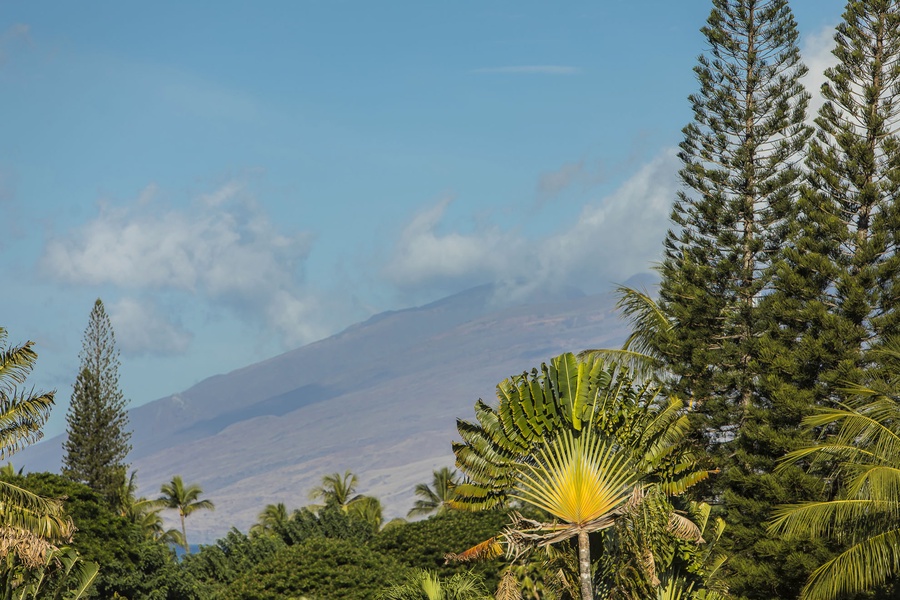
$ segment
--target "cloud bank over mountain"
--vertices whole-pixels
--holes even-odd
[[[594,291],[649,269],[659,258],[671,208],[678,186],[677,176],[678,162],[673,150],[663,153],[641,168],[610,194],[579,207],[555,206],[554,210],[565,211],[564,225],[556,231],[535,237],[495,224],[486,225],[467,232],[445,228],[443,218],[453,198],[445,198],[417,214],[407,223],[398,237],[391,256],[384,269],[385,277],[401,289],[421,289],[426,286],[446,291],[487,282],[495,283],[513,298],[524,296],[542,288],[557,289],[568,286]],[[578,173],[561,173],[568,181],[556,184],[559,189],[569,185]]]

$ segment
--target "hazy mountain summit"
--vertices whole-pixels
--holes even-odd
[[[350,469],[359,475],[359,492],[380,497],[387,517],[404,516],[412,505],[414,484],[428,481],[434,468],[452,465],[451,441],[456,439],[455,418],[472,418],[475,399],[493,400],[495,384],[506,377],[529,369],[564,351],[619,345],[627,330],[614,311],[614,296],[608,292],[589,296],[572,289],[531,297],[528,302],[511,306],[496,297],[498,289],[487,284],[423,306],[378,314],[333,336],[226,374],[213,376],[184,391],[130,410],[133,450],[129,457],[144,495],[153,496],[174,473],[203,488],[204,496],[216,502],[216,511],[191,517],[192,539],[207,543],[224,534],[232,525],[246,531],[266,504],[284,502],[290,509],[307,505],[307,493],[325,474]],[[59,471],[62,439],[62,435],[38,444],[16,457],[29,471]],[[648,288],[653,279],[631,279],[627,284]]]

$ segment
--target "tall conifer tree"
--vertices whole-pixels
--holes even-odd
[[[64,446],[63,474],[76,481],[82,482],[112,500],[123,485],[127,468],[126,457],[131,448],[125,399],[118,382],[119,356],[111,323],[101,300],[97,299],[90,315],[89,322],[84,334],[82,351],[79,356],[81,365],[74,387],[71,403],[67,415],[67,439]]]
[[[774,321],[761,341],[761,362],[766,375],[761,381],[771,402],[773,418],[796,423],[812,405],[828,406],[841,399],[841,390],[864,379],[865,371],[879,368],[872,351],[900,332],[900,197],[900,140],[896,134],[900,125],[900,0],[849,1],[836,32],[834,54],[839,63],[828,71],[821,92],[825,101],[817,116],[815,137],[808,146],[808,176],[799,201],[800,215],[777,264],[774,291],[763,300],[762,308]],[[773,440],[774,449],[796,450],[797,433],[784,428]],[[802,480],[801,466],[791,465],[782,476]]]
[[[809,96],[798,80],[806,72],[798,52],[796,26],[786,0],[715,0],[707,24],[702,30],[710,47],[706,55],[701,55],[695,68],[701,91],[690,97],[695,120],[685,128],[679,156],[684,164],[680,174],[684,186],[672,210],[673,229],[668,232],[665,243],[660,302],[680,332],[664,349],[672,370],[682,378],[683,391],[702,401],[703,413],[711,417],[706,426],[718,429],[717,437],[730,433],[754,400],[756,378],[751,367],[756,355],[756,341],[765,324],[757,307],[760,297],[770,289],[772,256],[780,250],[794,216],[797,191],[802,174],[798,166],[811,131],[804,123]]]
[[[825,550],[767,539],[764,525],[774,504],[807,499],[821,487],[817,479],[792,472],[786,477],[772,473],[777,460],[797,442],[784,437],[788,430],[795,436],[803,409],[788,417],[773,409],[761,360],[761,341],[772,322],[762,305],[773,290],[774,268],[796,218],[804,152],[812,131],[805,123],[809,95],[799,80],[806,72],[799,55],[796,25],[786,0],[715,0],[703,33],[709,45],[695,69],[701,90],[690,98],[695,118],[685,129],[681,150],[683,190],[675,203],[661,271],[660,305],[673,324],[657,348],[676,376],[681,392],[695,401],[694,426],[722,472],[709,491],[729,523],[731,589],[739,598],[794,598],[811,570],[825,554]]]
[[[896,0],[849,1],[835,37],[838,65],[826,71],[827,82],[821,87],[825,101],[816,120],[817,133],[808,150],[809,182],[801,201],[802,214],[793,242],[787,247],[779,273],[779,300],[791,296],[785,307],[774,304],[783,328],[793,328],[791,335],[799,340],[795,350],[810,371],[802,375],[795,386],[818,402],[834,397],[835,389],[860,380],[863,370],[873,366],[867,356],[869,350],[881,346],[885,340],[900,333],[900,197],[900,139],[897,134],[900,123],[900,2]]]

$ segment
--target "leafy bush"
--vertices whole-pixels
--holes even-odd
[[[167,546],[157,541],[146,539],[139,527],[114,512],[108,505],[107,501],[88,487],[51,473],[32,473],[25,476],[7,476],[6,479],[28,490],[46,497],[65,498],[65,510],[72,518],[77,528],[71,546],[77,550],[83,560],[98,563],[100,570],[89,597],[94,598],[112,598],[116,595],[134,600],[192,600],[199,598],[195,580],[180,570],[172,552]]]
[[[288,598],[363,600],[374,598],[379,591],[403,579],[407,570],[393,558],[375,552],[366,546],[344,540],[313,537],[303,543],[283,548],[274,555],[240,577],[224,591],[222,598],[238,600],[282,600]]]
[[[494,589],[498,582],[499,574],[503,568],[502,560],[495,560],[482,563],[469,564],[453,563],[445,564],[445,555],[449,553],[459,553],[499,533],[510,522],[504,511],[465,512],[449,511],[425,520],[395,526],[381,532],[369,543],[373,552],[390,555],[406,566],[429,570],[444,578],[471,569],[476,573],[484,576],[489,589]]]
[[[272,535],[248,536],[233,528],[213,545],[202,546],[196,554],[183,556],[181,565],[182,569],[196,579],[201,589],[201,598],[216,598],[221,596],[227,586],[243,574],[271,557],[286,545],[279,537]]]

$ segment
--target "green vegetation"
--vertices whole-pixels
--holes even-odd
[[[666,237],[659,305],[668,327],[653,340],[675,391],[691,401],[695,409],[691,416],[696,436],[705,448],[710,467],[721,470],[703,495],[715,501],[729,525],[725,533],[733,557],[728,564],[732,592],[742,598],[795,597],[810,570],[828,554],[822,545],[772,540],[764,527],[776,505],[818,498],[821,493],[821,482],[798,469],[774,472],[778,458],[807,441],[798,435],[800,421],[815,403],[811,397],[786,392],[786,387],[801,383],[770,363],[789,354],[782,332],[796,323],[773,324],[773,318],[792,302],[778,295],[782,249],[788,248],[798,219],[803,154],[812,132],[805,122],[809,96],[798,80],[807,72],[799,57],[796,26],[787,1],[715,0],[703,33],[709,46],[695,67],[700,89],[690,98],[695,118],[685,129],[681,150],[683,189],[673,209],[671,229]]]
[[[628,579],[612,574],[618,580],[608,587],[638,593],[646,591],[656,577],[648,562],[676,542],[669,536],[691,536],[696,527],[676,528],[669,525],[675,510],[666,497],[678,495],[707,477],[707,472],[693,468],[695,461],[686,445],[688,419],[679,400],[662,396],[654,384],[635,385],[623,371],[608,368],[603,361],[590,356],[581,362],[568,353],[528,373],[502,381],[497,387],[498,406],[495,410],[479,400],[475,407],[478,425],[459,420],[458,429],[464,443],[454,445],[458,466],[468,479],[455,488],[456,495],[450,506],[477,511],[517,500],[544,512],[554,521],[548,522],[516,516],[502,535],[473,550],[475,555],[498,555],[502,547],[509,556],[521,557],[537,547],[577,538],[579,587],[581,598],[593,598],[594,570],[591,557],[590,533],[615,537],[620,523],[627,521],[626,529],[643,528],[641,548],[636,556],[618,539],[606,545],[617,551],[617,565],[635,564]]]
[[[73,561],[78,560],[68,552],[58,549],[55,544],[69,541],[74,531],[73,522],[65,513],[57,495],[42,495],[4,477],[0,481],[0,551],[4,558],[1,575],[8,595],[12,593],[12,588],[24,585],[38,588],[34,573],[43,574],[57,555],[64,554]],[[4,459],[41,437],[41,428],[47,419],[54,400],[53,393],[19,391],[17,386],[24,384],[38,357],[30,342],[17,346],[6,346],[7,332],[0,326],[0,459]],[[11,466],[3,474],[14,471]]]
[[[283,503],[265,506],[248,535],[233,528],[224,538],[190,555],[184,520],[196,510],[214,508],[199,487],[174,476],[156,500],[137,497],[134,472],[126,479],[129,439],[113,332],[101,301],[97,299],[86,331],[70,410],[63,477],[46,473],[23,476],[9,464],[0,471],[0,581],[5,598],[251,599],[414,598],[737,600],[874,600],[897,597],[900,574],[900,132],[900,0],[850,0],[835,36],[837,65],[828,69],[815,128],[808,125],[796,26],[787,0],[714,0],[703,32],[707,46],[695,69],[699,86],[680,148],[682,187],[664,243],[659,295],[620,287],[619,308],[633,329],[623,348],[568,353],[498,384],[496,405],[477,400],[472,421],[457,421],[456,468],[433,471],[432,484],[419,483],[409,515],[422,521],[385,520],[380,499],[358,493],[359,477],[350,471],[327,474],[308,497],[318,503],[290,512]],[[36,359],[30,344],[6,347],[6,331],[0,328],[0,460],[40,437],[54,394],[18,392]],[[161,510],[178,510],[180,530],[165,530]],[[188,550],[179,561],[170,543]]]
[[[305,596],[319,599],[344,598],[350,600],[368,600],[375,597],[378,592],[388,586],[403,579],[405,571],[395,559],[370,552],[366,547],[346,540],[316,537],[301,543],[283,548],[245,573],[231,584],[223,595],[222,599],[247,600],[278,600]]]
[[[408,575],[406,580],[391,587],[377,597],[382,600],[493,600],[481,578],[468,574],[457,574],[443,581],[437,574],[427,571],[421,570]]]
[[[82,350],[79,356],[81,365],[74,386],[73,394],[67,415],[67,438],[64,444],[63,474],[75,481],[85,483],[113,503],[123,486],[128,466],[125,461],[130,449],[126,401],[118,383],[119,354],[115,346],[115,336],[102,301],[97,299],[92,310],[82,341]]]
[[[500,559],[467,565],[455,561],[447,562],[447,555],[469,548],[493,536],[510,522],[505,511],[485,511],[473,513],[449,510],[444,513],[424,520],[396,526],[382,531],[371,540],[370,545],[374,552],[392,556],[407,567],[431,571],[442,577],[448,577],[470,569],[484,577],[489,586],[497,586],[503,565]]]
[[[360,495],[356,494],[356,488],[358,484],[358,477],[348,470],[342,475],[335,473],[325,475],[322,479],[322,484],[310,491],[309,496],[310,500],[321,500],[326,505],[335,505],[344,508],[353,502],[360,499]]]
[[[69,543],[84,560],[99,565],[99,571],[88,598],[113,598],[115,594],[127,598],[163,598],[171,600],[194,598],[193,580],[184,576],[177,564],[173,553],[165,544],[146,538],[140,526],[121,516],[109,506],[107,499],[85,485],[60,476],[47,473],[34,473],[24,476],[15,476],[11,482],[34,493],[50,497],[65,498],[65,510],[78,527]]]
[[[823,408],[805,419],[805,425],[812,429],[824,429],[830,433],[814,445],[796,450],[785,457],[785,466],[797,460],[811,460],[837,465],[845,482],[840,494],[829,500],[781,507],[770,527],[772,533],[793,536],[851,540],[848,549],[816,569],[803,591],[803,596],[812,600],[838,598],[876,588],[896,579],[900,572],[897,562],[891,558],[900,540],[900,402],[900,346],[895,343],[877,353],[883,366],[890,367],[891,375],[851,389],[853,396],[837,408]]]
[[[457,473],[447,467],[443,467],[433,472],[433,480],[432,487],[424,483],[416,485],[414,492],[419,499],[415,501],[414,507],[409,511],[407,516],[411,518],[433,514],[441,514],[447,511],[454,496],[454,488],[459,483]]]
[[[161,486],[161,496],[158,501],[162,507],[177,510],[181,526],[181,544],[187,553],[191,553],[187,538],[185,521],[186,517],[198,510],[214,510],[214,503],[206,499],[202,500],[198,499],[202,493],[202,489],[196,485],[185,486],[181,477],[176,475],[170,482]]]
[[[259,515],[257,523],[250,529],[250,534],[263,535],[273,533],[286,526],[289,516],[286,506],[282,503],[267,505]]]

